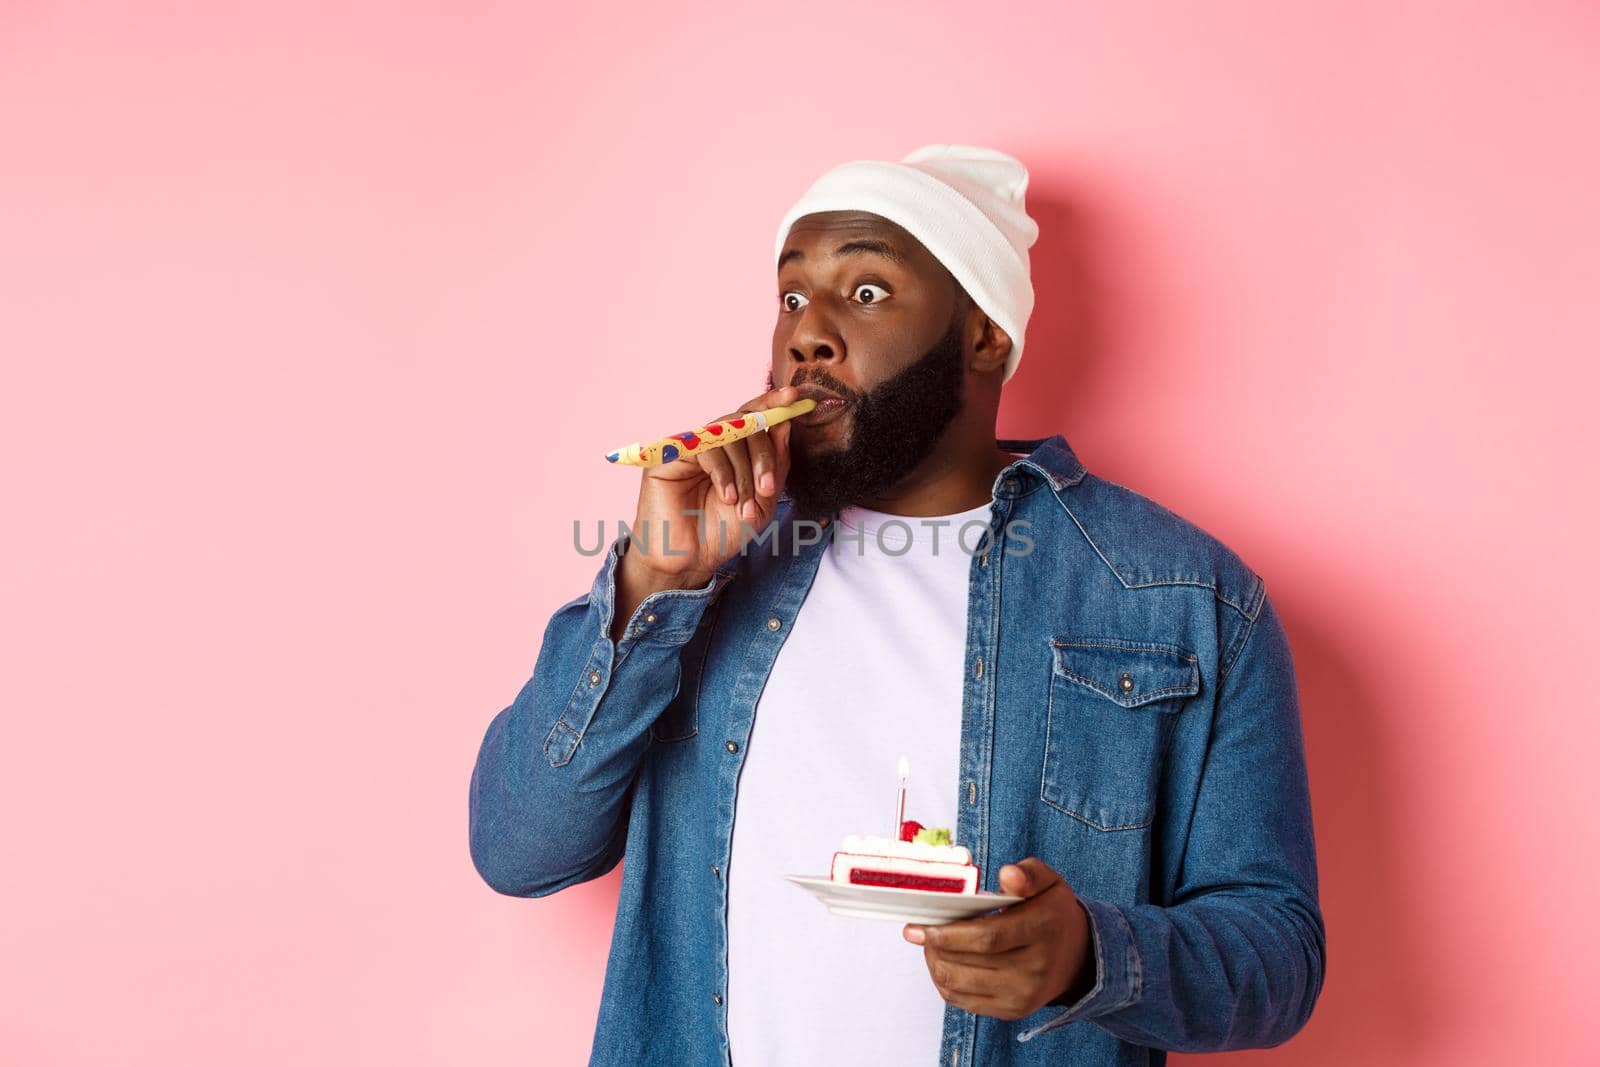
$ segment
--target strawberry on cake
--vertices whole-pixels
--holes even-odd
[[[833,859],[831,880],[838,883],[915,889],[927,891],[972,894],[977,893],[978,871],[966,847],[952,844],[949,828],[925,828],[913,820],[905,820],[900,827],[900,840],[866,835],[848,835]]]

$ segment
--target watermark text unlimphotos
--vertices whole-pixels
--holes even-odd
[[[857,555],[863,555],[870,540],[878,551],[889,556],[904,556],[916,542],[927,540],[932,556],[955,549],[969,556],[988,554],[997,532],[989,522],[972,518],[954,527],[948,518],[896,518],[887,520],[873,530],[835,522],[833,551],[854,546]],[[777,522],[769,523],[760,530],[741,519],[736,536],[725,520],[718,520],[716,535],[720,555],[734,555],[733,544],[741,556],[764,550],[774,558],[780,554]],[[673,549],[668,534],[669,520],[661,519],[657,524],[645,519],[636,525],[616,520],[617,536],[627,533],[631,543],[647,556],[656,550],[665,557],[682,557],[690,554],[686,548]],[[823,539],[827,525],[814,519],[790,519],[793,536],[788,543],[791,556]],[[1015,518],[1005,524],[1005,555],[1025,556],[1032,552],[1035,540],[1030,536],[1031,522]],[[573,547],[582,556],[597,556],[608,548],[605,519],[596,520],[594,543],[584,544],[583,520],[573,519]],[[700,509],[686,509],[680,514],[694,520],[697,544],[708,545],[704,512]],[[912,532],[918,527],[927,532],[925,536]]]

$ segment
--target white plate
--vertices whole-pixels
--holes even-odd
[[[1024,897],[981,891],[975,894],[965,894],[893,887],[838,883],[827,877],[785,875],[788,880],[809,890],[833,913],[847,916],[931,925],[938,925],[976,916],[1000,907],[1021,902]]]

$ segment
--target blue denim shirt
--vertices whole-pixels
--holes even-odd
[[[1305,1025],[1323,982],[1325,945],[1295,674],[1286,635],[1260,577],[1214,537],[1145,497],[1087,472],[1062,436],[997,444],[1020,454],[993,482],[993,540],[971,560],[955,840],[970,847],[985,890],[996,890],[1000,865],[1036,855],[1064,876],[1089,912],[1096,979],[1086,996],[1009,1021],[945,1006],[940,1065],[1159,1065],[1166,1050],[1216,1050],[1281,1044]],[[626,856],[591,1063],[607,1065],[727,1065],[727,881],[738,781],[759,697],[836,525],[794,523],[792,502],[782,498],[764,540],[726,562],[703,589],[657,592],[642,603],[613,643],[614,572],[630,534],[618,533],[589,592],[560,607],[548,623],[532,677],[488,726],[470,783],[470,856],[485,882],[503,894],[538,898],[607,873]]]

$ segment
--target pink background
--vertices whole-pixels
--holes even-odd
[[[703,6],[671,16],[659,5],[18,4],[0,5],[0,455],[6,513],[0,594],[1,1061],[23,1064],[579,1064],[590,1048],[619,874],[537,902],[495,896],[467,857],[467,781],[483,730],[529,675],[549,613],[588,586],[595,564],[571,550],[571,519],[630,518],[637,477],[598,458],[621,440],[680,428],[757,392],[770,350],[772,226],[816,174],[845,158],[896,157],[930,140],[993,144],[1031,166],[1038,309],[1001,420],[1009,435],[1065,434],[1092,470],[1145,492],[1217,534],[1265,576],[1289,629],[1301,677],[1330,947],[1327,986],[1311,1025],[1289,1045],[1236,1063],[1574,1064],[1591,1047],[1576,1015],[1597,1000],[1593,757],[1600,732],[1588,673],[1597,590],[1592,550],[1600,216],[1600,11],[1585,3],[1019,4],[1000,14],[920,3]]]

